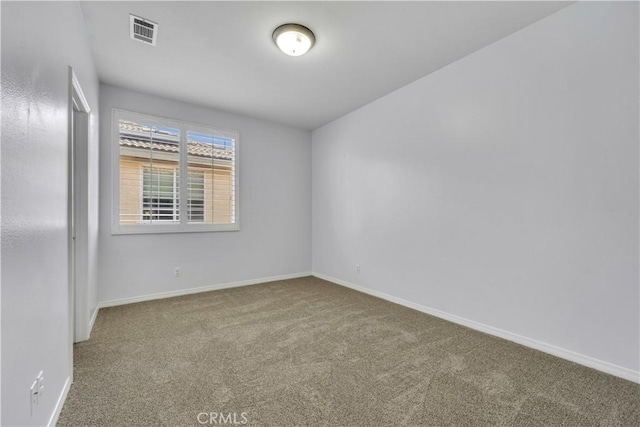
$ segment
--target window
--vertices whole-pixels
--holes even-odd
[[[238,230],[237,157],[238,135],[236,131],[223,130],[114,109],[113,119],[114,177],[114,199],[113,230],[114,234],[195,231],[217,231]]]

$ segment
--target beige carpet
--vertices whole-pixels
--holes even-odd
[[[123,426],[200,425],[198,418],[207,425],[237,424],[269,426],[391,426],[402,425],[461,426],[583,426],[640,426],[640,386],[557,358],[311,277],[103,309],[99,313],[91,340],[75,346],[75,379],[59,421],[58,426]]]

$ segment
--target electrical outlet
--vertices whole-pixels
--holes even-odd
[[[44,374],[41,370],[38,375],[32,384],[30,388],[30,413],[32,417],[42,397],[45,386],[44,385]]]
[[[44,374],[41,370],[38,375],[32,384],[30,388],[30,412],[32,417],[42,397],[45,386],[44,385]]]
[[[40,372],[36,380],[37,382],[38,399],[39,401],[42,397],[44,392],[45,385],[44,387],[44,376],[43,371],[40,371]]]
[[[34,381],[30,388],[30,411],[31,415],[33,415],[38,404],[38,380]]]
[[[181,271],[180,267],[175,267],[174,270],[174,277],[180,277],[181,275]]]
[[[356,273],[360,273],[361,271],[360,264],[356,264],[355,269],[356,267]]]

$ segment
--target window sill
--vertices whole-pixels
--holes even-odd
[[[239,231],[240,229],[239,223],[234,223],[232,224],[201,224],[179,225],[168,225],[164,224],[152,225],[124,225],[126,226],[116,225],[112,225],[112,235],[130,235],[141,234],[194,233]]]

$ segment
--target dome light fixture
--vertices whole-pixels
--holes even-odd
[[[312,31],[306,27],[298,24],[288,23],[280,26],[275,29],[272,36],[273,40],[282,52],[290,56],[300,56],[306,53],[315,43],[315,37]]]

